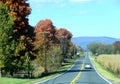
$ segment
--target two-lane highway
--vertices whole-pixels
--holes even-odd
[[[75,78],[76,76],[80,71],[80,69],[84,59],[84,57],[82,57],[82,58],[77,60],[71,68],[60,75],[56,77],[49,80],[43,81],[45,82],[35,83],[38,84],[70,84],[71,80]]]
[[[81,76],[79,78],[75,83],[76,84],[109,84],[110,82],[102,77],[101,78],[100,74],[98,74],[94,68],[94,66],[92,64],[90,59],[88,55],[86,55],[85,60],[85,64],[90,64],[92,67],[92,69],[85,69],[85,67],[82,71],[81,69],[82,73]]]
[[[34,84],[109,84],[111,83],[107,81],[100,76],[96,71],[93,66],[92,67],[94,68],[90,69],[86,69],[82,67],[84,65],[82,64],[90,63],[92,65],[92,64],[89,57],[88,56],[87,52],[84,54],[86,55],[76,61],[70,69],[56,77],[52,78],[48,80],[37,83]]]

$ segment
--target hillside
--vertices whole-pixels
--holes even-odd
[[[112,44],[114,42],[119,40],[120,42],[120,39],[108,37],[75,37],[71,39],[73,43],[77,45],[83,47],[81,48],[86,48],[87,45],[92,42],[101,43],[108,44]]]

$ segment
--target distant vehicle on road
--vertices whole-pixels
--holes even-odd
[[[78,56],[81,54],[78,52],[75,54]]]
[[[92,68],[91,64],[85,64],[84,68],[87,69],[92,69]]]

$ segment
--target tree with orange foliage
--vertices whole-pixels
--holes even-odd
[[[36,57],[37,55],[37,58],[40,62],[44,68],[45,69],[45,73],[47,73],[48,69],[51,68],[51,69],[54,68],[55,70],[56,66],[58,69],[58,66],[62,66],[61,65],[64,60],[65,59],[67,58],[67,54],[70,48],[71,44],[70,40],[72,36],[72,35],[68,30],[63,28],[59,29],[56,28],[53,24],[51,20],[47,19],[45,20],[40,20],[37,24],[34,29],[35,37],[34,46],[35,44],[35,49],[37,52]],[[55,66],[50,66],[53,65]],[[60,47],[61,45],[61,49]],[[51,52],[53,53],[50,53]]]
[[[0,0],[1,1],[8,7],[9,13],[11,15],[14,17],[15,29],[17,29],[13,32],[16,32],[20,29],[24,29],[28,24],[28,20],[27,16],[30,14],[31,10],[28,3],[25,2],[28,0]],[[24,33],[29,32],[26,30],[26,32],[24,30]]]
[[[55,26],[53,26],[53,24],[51,20],[47,19],[45,20],[40,20],[37,24],[34,29],[35,37],[35,43],[34,43],[37,48],[41,48],[39,47],[42,46],[45,44],[47,49],[48,48],[50,47],[50,44],[51,46],[53,42],[54,44],[56,37],[55,39],[55,35],[56,29],[55,31]]]
[[[70,45],[70,41],[72,37],[72,35],[68,30],[64,28],[60,28],[60,29],[56,31],[56,36],[55,34],[56,37],[59,41],[61,45],[62,53],[65,59],[66,57],[67,59],[67,55]]]
[[[46,33],[46,37],[49,41],[50,42],[54,42],[55,40],[55,31],[56,33],[55,27],[52,22],[51,20],[47,19],[45,20],[43,20],[39,21],[35,27],[35,31],[34,31],[37,37],[37,38],[41,36],[39,35],[42,35],[42,33]]]
[[[64,28],[59,28],[61,29],[57,30],[56,35],[57,38],[63,37],[69,40],[73,37],[72,36],[71,32]]]
[[[35,57],[32,51],[33,48],[31,36],[32,36],[32,32],[34,32],[30,30],[32,29],[33,31],[32,27],[30,27],[28,23],[28,18],[26,17],[30,14],[31,10],[28,3],[25,2],[28,0],[0,0],[0,2],[1,2],[8,8],[8,12],[7,14],[11,16],[13,16],[14,27],[13,30],[12,40],[14,40],[14,47],[15,45],[14,51],[15,52],[11,53],[13,55],[11,60],[16,61],[15,66],[11,66],[13,70],[11,70],[11,74],[12,76],[14,72],[12,71],[18,71],[22,69],[23,71],[23,69],[27,69],[28,71],[28,62],[30,62],[30,60],[34,60],[35,58]],[[18,69],[16,70],[13,69]],[[6,25],[5,23],[4,25]],[[8,67],[7,69],[9,69]]]
[[[53,45],[55,42],[55,34],[56,30],[55,32],[55,27],[52,22],[51,20],[47,19],[46,20],[42,20],[38,22],[34,29],[36,30],[34,30],[35,34],[35,40],[34,45],[35,43],[35,48],[38,52],[39,54],[39,52],[42,53],[38,55],[38,54],[36,55],[40,57],[37,57],[43,59],[40,61],[44,62],[44,65],[43,65],[45,69],[45,73],[47,73],[47,64],[46,63],[47,59],[45,58],[47,58],[46,54],[49,49],[50,49],[51,45]]]

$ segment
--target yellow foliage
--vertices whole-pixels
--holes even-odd
[[[97,59],[98,62],[106,68],[111,71],[118,75],[120,75],[120,54],[118,54],[114,55],[116,54],[109,55],[105,54],[103,55],[99,55],[99,57]]]

